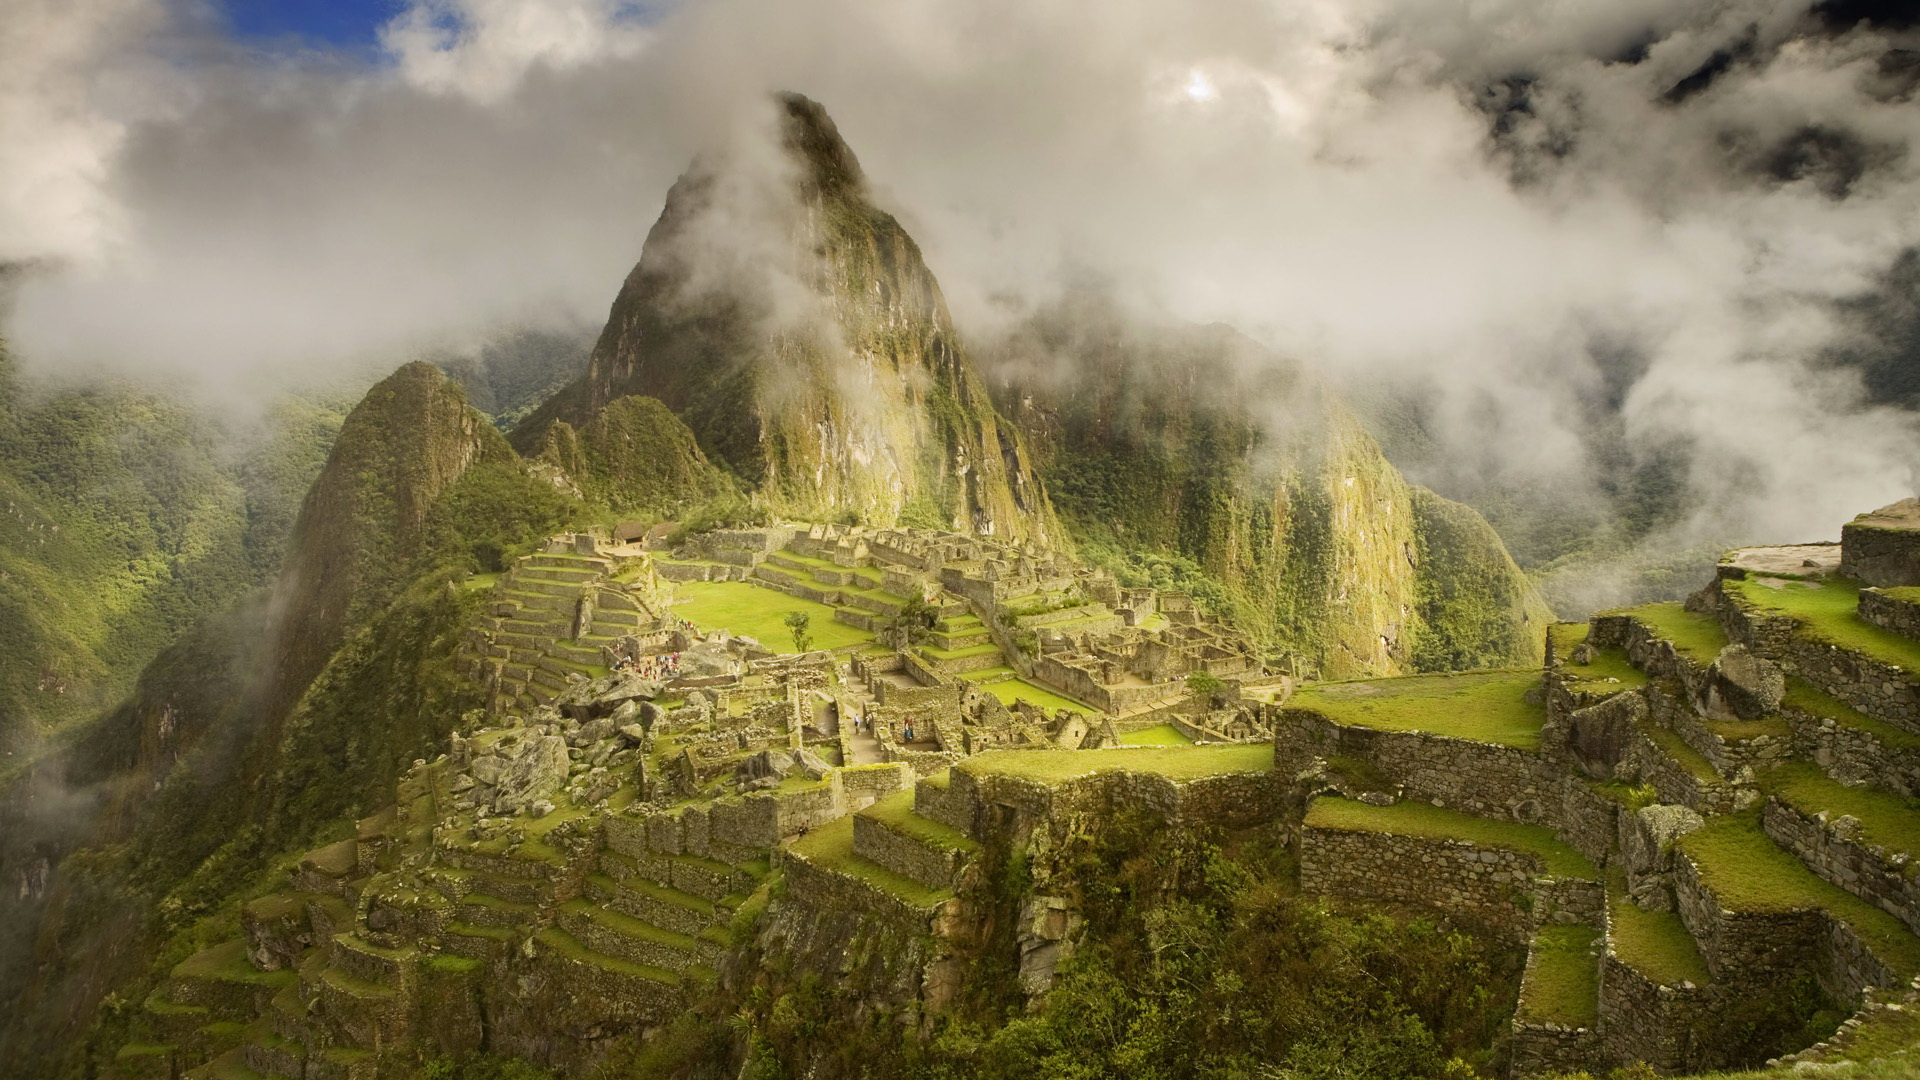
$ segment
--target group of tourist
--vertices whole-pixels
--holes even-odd
[[[623,658],[615,665],[615,671],[622,673],[631,672],[643,678],[660,681],[669,681],[677,676],[680,664],[680,653],[660,654],[635,658]]]

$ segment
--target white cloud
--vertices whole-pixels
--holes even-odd
[[[39,153],[0,143],[29,169],[0,167],[0,256],[114,254],[28,286],[9,334],[28,360],[222,373],[391,354],[516,318],[601,319],[675,175],[775,88],[799,89],[824,102],[939,276],[963,328],[976,337],[1057,289],[1065,266],[1090,268],[1144,306],[1196,321],[1227,321],[1349,382],[1434,386],[1440,439],[1468,466],[1559,480],[1572,493],[1589,466],[1580,428],[1583,402],[1605,378],[1595,341],[1638,358],[1624,419],[1638,435],[1693,439],[1702,528],[1785,539],[1830,534],[1850,511],[1912,491],[1919,446],[1906,416],[1857,409],[1844,382],[1809,373],[1807,362],[1834,338],[1830,301],[1867,287],[1903,248],[1920,244],[1920,110],[1861,92],[1889,38],[1881,33],[1807,34],[1805,0],[1592,3],[1519,0],[1228,0],[1215,4],[814,0],[692,0],[671,11],[638,13],[608,0],[422,0],[385,28],[390,66],[230,55],[154,70],[151,9],[132,0],[26,1],[32,39],[51,42],[30,73],[0,72],[0,117],[28,116]],[[158,86],[188,80],[164,111],[104,107],[99,76]],[[1720,50],[1744,51],[1712,85],[1674,105],[1661,96]],[[1842,149],[1815,142],[1796,166],[1792,141],[1810,130],[1844,133]],[[1846,182],[1847,146],[1874,161]]]

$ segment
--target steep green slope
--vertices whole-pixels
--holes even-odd
[[[76,728],[70,742],[35,762],[32,780],[0,791],[6,829],[42,855],[25,869],[35,884],[29,895],[0,894],[7,932],[0,936],[0,989],[16,1007],[0,1053],[41,1075],[94,1075],[128,1013],[157,976],[212,935],[233,932],[239,898],[285,853],[339,832],[389,799],[399,769],[445,740],[477,702],[476,689],[456,672],[454,651],[485,594],[457,587],[474,570],[491,569],[578,518],[582,505],[527,470],[452,382],[428,365],[414,363],[374,388],[352,412],[302,507],[285,570],[272,594],[209,616],[150,664],[126,704]]]
[[[1144,575],[1224,607],[1257,639],[1327,677],[1530,663],[1539,660],[1548,613],[1489,527],[1471,510],[1408,484],[1351,412],[1324,386],[1226,327],[1140,328],[1109,307],[1092,305],[1053,311],[1034,321],[994,359],[1008,413],[1026,431],[1064,522],[1124,579]],[[1170,560],[1176,572],[1155,577]]]
[[[727,477],[709,463],[687,426],[657,399],[631,395],[609,403],[578,429],[563,420],[547,421],[537,438],[533,458],[553,483],[588,500],[623,512],[670,511],[688,501],[721,494],[733,487]]]
[[[543,406],[515,431],[522,452],[537,453],[552,419],[581,428],[612,402],[636,394],[656,398],[685,420],[704,452],[756,489],[756,500],[777,512],[816,518],[850,516],[888,526],[902,517],[1000,537],[1056,539],[1057,528],[1018,434],[1000,419],[958,339],[941,294],[916,245],[894,218],[872,204],[861,168],[820,105],[793,94],[777,99],[783,166],[770,169],[750,153],[703,159],[678,181],[616,301],[584,380]]]
[[[487,419],[469,406],[459,386],[431,364],[415,361],[373,387],[346,418],[323,471],[305,499],[275,592],[273,702],[283,705],[295,699],[342,641],[346,628],[383,607],[401,585],[412,554],[424,536],[430,507],[470,466],[514,463],[514,454]]]
[[[270,412],[258,434],[224,432],[187,403],[135,387],[116,384],[22,389],[0,341],[0,656],[0,748],[22,754],[35,738],[112,703],[126,693],[146,662],[196,620],[229,605],[277,570],[290,522],[288,507],[311,480],[337,419],[325,406],[290,401]]]

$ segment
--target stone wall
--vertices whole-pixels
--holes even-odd
[[[1916,682],[1916,674],[1882,661],[1798,635],[1790,641],[1783,657],[1777,657],[1787,668],[1831,696],[1844,701],[1872,717],[1888,722],[1910,733],[1920,734],[1920,682]]]
[[[1915,932],[1920,934],[1920,883],[1907,873],[1905,858],[1896,863],[1884,849],[1871,846],[1859,837],[1857,822],[1845,815],[1823,821],[1807,815],[1777,798],[1768,798],[1761,821],[1767,834],[1821,877],[1895,916]]]
[[[1072,815],[1106,813],[1118,808],[1144,808],[1165,816],[1171,825],[1245,827],[1271,821],[1280,811],[1280,786],[1272,774],[1233,773],[1178,782],[1156,774],[1118,770],[1104,771],[1052,784],[999,773],[978,776],[960,767],[951,772],[948,791],[940,800],[960,818],[971,818],[964,827],[974,839],[980,839],[988,810],[1017,832]]]
[[[1827,915],[1812,909],[1777,912],[1739,912],[1724,908],[1700,877],[1697,866],[1683,852],[1679,852],[1672,876],[1677,911],[1689,932],[1693,935],[1715,981],[1735,986],[1765,986],[1796,970],[1816,967],[1821,950],[1817,945],[1827,937]]]
[[[1613,955],[1610,943],[1600,969],[1601,1053],[1611,1061],[1644,1062],[1663,1073],[1672,1074],[1700,1068],[1706,1063],[1702,1055],[1707,1048],[1695,1046],[1694,1032],[1722,1008],[1721,995],[1706,987],[1658,985]]]
[[[1920,603],[1899,599],[1872,587],[1860,591],[1857,612],[1863,620],[1912,640],[1920,641]]]
[[[860,911],[889,929],[915,935],[928,933],[931,923],[929,912],[911,906],[893,894],[854,876],[818,866],[786,849],[776,852],[777,864],[784,873],[786,894],[783,902],[787,905],[803,905],[817,912]]]
[[[1920,531],[1912,528],[1889,528],[1857,521],[1843,525],[1841,533],[1842,550],[1840,573],[1871,585],[1886,587],[1920,585]]]
[[[1534,925],[1532,891],[1535,880],[1545,873],[1544,863],[1538,856],[1504,849],[1484,848],[1464,842],[1302,826],[1299,839],[1300,882],[1303,891],[1357,899],[1432,907],[1519,944],[1528,940]]]
[[[1314,758],[1346,757],[1365,761],[1400,784],[1406,797],[1497,819],[1540,823],[1561,799],[1560,779],[1550,774],[1541,753],[1423,732],[1397,732],[1345,726],[1310,710],[1286,708],[1273,713],[1277,771],[1290,778],[1306,768]]]
[[[954,887],[965,858],[964,852],[925,843],[895,831],[879,819],[864,815],[854,815],[853,846],[856,854],[931,889],[949,889]]]
[[[1782,706],[1782,714],[1792,726],[1795,755],[1814,762],[1835,780],[1850,784],[1864,782],[1908,798],[1920,797],[1920,743],[1889,743],[1864,729],[1810,713],[1789,705]]]
[[[1625,807],[1602,794],[1577,775],[1561,777],[1558,803],[1550,803],[1546,819],[1556,830],[1559,837],[1598,866],[1605,866],[1619,836],[1619,818]]]

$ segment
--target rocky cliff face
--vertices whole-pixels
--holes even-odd
[[[1237,621],[1253,635],[1326,678],[1538,662],[1549,613],[1478,513],[1407,483],[1352,413],[1320,382],[1226,327],[1141,328],[1110,308],[1093,304],[1059,308],[1036,320],[995,357],[992,366],[1008,412],[1032,440],[1041,472],[1069,529],[1124,561],[1128,552],[1153,552],[1191,560],[1204,577],[1192,585],[1217,584]]]
[[[485,417],[469,406],[460,387],[429,363],[408,363],[372,389],[347,417],[324,469],[303,504],[273,600],[274,684],[271,700],[278,706],[290,705],[340,644],[344,629],[387,601],[402,582],[403,563],[424,537],[429,511],[438,497],[476,463],[514,461],[514,453]]]
[[[777,99],[779,153],[767,163],[744,151],[699,162],[676,183],[634,269],[617,297],[585,378],[527,422],[533,431],[557,417],[580,427],[610,403],[634,393],[657,398],[686,421],[705,453],[757,488],[757,498],[778,512],[820,519],[852,514],[869,523],[890,525],[903,521],[1013,539],[1057,540],[1057,527],[1020,437],[998,415],[956,335],[939,289],[916,245],[893,217],[872,204],[861,168],[820,105],[795,94]]]

